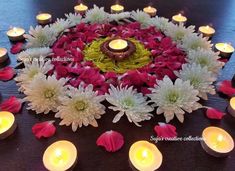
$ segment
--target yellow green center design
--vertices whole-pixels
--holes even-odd
[[[85,60],[90,61],[91,61],[103,72],[107,72],[109,71],[122,74],[130,70],[132,70],[140,68],[150,63],[152,59],[151,58],[151,52],[145,48],[143,44],[140,42],[132,38],[128,39],[134,43],[136,47],[136,52],[127,58],[121,61],[115,61],[106,55],[101,52],[100,48],[101,44],[111,38],[105,38],[103,39],[96,40],[91,43],[92,44],[87,45],[84,51],[84,56]]]

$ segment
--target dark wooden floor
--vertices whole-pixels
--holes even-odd
[[[94,170],[99,171],[127,171],[131,170],[128,161],[128,150],[132,143],[138,140],[149,140],[151,135],[154,135],[153,127],[160,121],[165,121],[162,116],[156,117],[150,121],[143,122],[142,128],[138,128],[133,124],[128,123],[127,119],[123,118],[116,124],[112,124],[114,113],[108,109],[104,116],[100,119],[98,128],[88,127],[79,129],[76,133],[72,132],[70,127],[61,127],[57,126],[57,132],[54,137],[47,139],[37,140],[31,132],[31,128],[35,123],[53,119],[53,114],[43,116],[35,115],[32,111],[28,111],[24,108],[21,113],[16,116],[18,128],[12,136],[5,140],[0,140],[0,171],[40,171],[45,170],[42,163],[42,156],[44,151],[48,145],[57,140],[66,139],[71,141],[77,146],[79,158],[75,170],[90,171]],[[189,19],[189,24],[195,24],[197,27],[205,24],[212,24],[216,29],[216,34],[212,40],[213,43],[221,41],[231,42],[235,45],[235,0],[218,0],[214,1],[210,0],[173,0],[169,1],[157,0],[152,0],[152,4],[158,8],[158,15],[169,18],[182,10]],[[235,171],[235,150],[228,158],[220,159],[212,157],[204,152],[199,142],[161,142],[157,144],[164,157],[160,170],[169,171],[213,171]],[[64,13],[72,12],[76,1],[74,0],[0,0],[0,46],[8,48],[11,46],[5,34],[10,26],[21,26],[27,30],[31,25],[35,25],[35,15],[40,11],[46,11],[52,13],[54,17],[62,17]],[[200,136],[203,129],[208,126],[215,125],[224,128],[235,138],[235,119],[227,114],[221,122],[212,122],[205,117],[203,110],[199,110],[191,114],[187,115],[184,124],[180,124],[176,119],[172,122],[177,128],[179,136]],[[98,136],[105,131],[112,129],[122,133],[125,138],[125,145],[121,150],[113,154],[105,152],[103,149],[96,147],[95,143]],[[0,91],[2,96],[2,100],[7,98],[11,95],[23,98],[23,94],[18,94],[14,80],[9,82],[0,82]],[[202,103],[205,105],[219,108],[220,110],[225,111],[227,104],[227,100],[216,95],[209,98],[209,101]],[[230,79],[235,72],[235,56],[233,56],[220,75],[217,80]],[[144,6],[148,5],[150,1],[146,0],[125,0],[123,3],[127,10],[134,10],[138,8],[142,9]],[[116,0],[90,0],[86,2],[91,8],[94,3],[100,6],[105,6],[106,11]],[[10,65],[15,67],[16,61],[16,57],[12,54]]]

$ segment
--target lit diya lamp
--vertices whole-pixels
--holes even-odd
[[[13,134],[13,133],[15,130],[17,126],[14,115],[12,113],[4,111],[0,112],[0,139],[4,139],[8,137]]]
[[[75,6],[74,9],[75,13],[77,13],[83,15],[87,12],[88,8],[87,6],[81,3],[80,4]]]
[[[135,142],[131,147],[129,151],[129,159],[132,165],[136,169],[140,171],[153,171],[157,169],[161,166],[163,158],[162,154],[154,144],[150,143],[147,141],[137,141],[139,142]]]
[[[208,26],[200,26],[199,29],[199,33],[200,33],[205,37],[211,38],[215,33],[215,29],[207,25]]]
[[[144,12],[148,14],[152,17],[156,16],[157,10],[156,8],[149,6],[147,8],[146,6],[143,10]]]
[[[232,137],[224,130],[220,128],[216,127],[206,127],[208,128],[204,129],[202,135],[203,141],[201,141],[201,144],[204,150],[209,154],[215,157],[223,157],[228,156],[230,152],[234,149],[234,142]]]
[[[180,13],[178,15],[174,15],[172,18],[173,23],[178,24],[182,24],[180,23],[185,24],[187,20],[187,18]]]
[[[39,24],[44,25],[51,23],[52,19],[52,15],[48,13],[41,13],[37,15],[36,18],[36,19]]]
[[[124,11],[124,6],[117,4],[113,5],[111,7],[111,13],[120,13]]]
[[[0,48],[0,64],[4,62],[8,59],[8,53],[6,48]]]
[[[23,28],[15,27],[11,28],[6,32],[8,33],[6,33],[10,41],[21,41],[25,39],[24,37],[25,31]]]
[[[77,150],[74,144],[68,141],[64,140],[60,141],[58,141],[50,145],[45,151],[43,157],[43,163],[46,168],[47,169],[51,171],[63,171],[72,169],[75,165],[77,160]]]
[[[232,115],[234,118],[235,116],[235,97],[232,97],[229,102],[229,104],[227,108],[228,113]]]
[[[112,40],[109,42],[109,48],[114,51],[125,51],[128,47],[128,42],[126,40],[122,39],[118,39],[120,38]]]
[[[218,43],[216,44],[215,45],[215,50],[220,52],[220,56],[224,58],[230,58],[234,51],[234,48],[231,44],[227,43]]]

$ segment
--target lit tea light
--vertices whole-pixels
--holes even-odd
[[[24,38],[25,30],[23,28],[13,27],[14,28],[10,28],[7,32],[7,35],[9,39],[9,40],[14,41],[19,41],[24,40]]]
[[[143,10],[144,12],[148,14],[152,17],[156,16],[157,10],[156,8],[149,6],[147,8],[146,6]]]
[[[120,39],[115,39],[111,41],[110,40],[109,47],[110,49],[114,51],[124,51],[128,46],[128,42],[126,40]]]
[[[0,139],[4,139],[11,135],[12,135],[15,130],[17,126],[16,124],[14,115],[12,113],[4,111],[0,112]]]
[[[230,58],[234,51],[234,47],[230,44],[226,43],[217,43],[215,46],[215,50],[220,52],[220,56],[224,58]]]
[[[41,13],[37,15],[36,18],[38,23],[44,25],[51,23],[52,19],[52,15],[48,13]]]
[[[203,26],[199,27],[199,33],[200,33],[205,37],[211,38],[215,33],[215,29],[207,25],[208,26]]]
[[[80,13],[78,14],[84,15],[88,9],[89,8],[85,5],[81,3],[80,4],[75,6],[74,9],[75,13]]]
[[[75,146],[75,145],[68,141],[62,140],[63,141],[58,141],[52,144],[48,147],[44,153],[43,158],[43,162],[45,167],[49,170],[57,171],[61,170],[67,170],[72,169],[75,164],[76,164],[77,158],[77,150]]]
[[[204,129],[202,135],[203,141],[201,141],[201,144],[204,150],[209,154],[215,157],[223,157],[228,156],[231,151],[233,150],[234,146],[234,142],[232,137],[224,130],[220,128],[216,127],[206,127],[208,128]]]
[[[113,5],[111,7],[111,13],[120,13],[124,11],[124,6],[117,4]]]
[[[230,113],[234,118],[235,116],[235,97],[232,97],[229,102],[228,109],[227,107],[228,113]]]
[[[8,59],[8,53],[6,48],[0,48],[0,64],[4,62]]]
[[[187,20],[187,18],[181,14],[177,14],[179,15],[174,15],[172,18],[173,22],[176,24],[181,24],[179,23],[185,24]]]
[[[142,171],[153,171],[157,169],[161,166],[163,158],[162,154],[161,153],[155,145],[146,141],[138,141],[132,145],[129,151],[129,159],[131,163],[135,168],[136,169]]]

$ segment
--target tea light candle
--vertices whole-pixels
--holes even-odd
[[[199,27],[199,33],[200,33],[205,37],[211,38],[215,33],[215,29],[207,25],[208,26],[203,26]]]
[[[124,6],[117,4],[113,5],[111,7],[111,13],[120,13],[124,11]]]
[[[44,25],[49,24],[52,20],[52,15],[48,13],[41,13],[37,15],[36,18],[38,23]]]
[[[128,42],[126,40],[120,39],[115,39],[111,41],[110,40],[109,47],[110,49],[114,51],[124,51],[128,46]]]
[[[4,139],[11,135],[12,135],[15,130],[17,126],[16,124],[14,115],[12,113],[4,111],[0,112],[0,139]]]
[[[24,40],[24,36],[25,30],[22,28],[15,27],[11,28],[11,29],[7,31],[7,35],[9,39],[9,40],[14,41],[19,41]]]
[[[43,161],[44,165],[48,170],[59,171],[67,170],[72,169],[72,167],[76,164],[77,158],[77,150],[75,146],[75,145],[68,141],[64,140],[60,141],[58,141],[50,145],[45,151],[43,157]]]
[[[161,153],[155,145],[146,141],[138,141],[132,145],[129,151],[129,159],[131,163],[135,168],[136,169],[142,171],[153,171],[159,168],[161,165],[163,158]]]
[[[187,18],[181,14],[177,14],[179,15],[174,15],[172,18],[173,22],[176,24],[181,24],[179,23],[185,24],[187,20]]]
[[[80,13],[78,14],[84,15],[88,9],[89,8],[85,5],[81,3],[81,4],[75,6],[74,9],[75,13]]]
[[[0,63],[1,63],[5,62],[8,58],[8,56],[7,49],[5,48],[0,48]]]
[[[204,129],[202,135],[203,141],[201,141],[201,144],[204,150],[209,154],[215,157],[224,157],[226,156],[233,150],[234,146],[234,142],[232,137],[224,130],[220,128],[216,127],[206,127],[208,128]]]
[[[148,14],[152,17],[156,16],[157,10],[156,8],[149,6],[147,8],[146,6],[143,10],[144,12]]]
[[[234,51],[234,47],[231,45],[227,43],[217,43],[215,46],[215,50],[220,52],[220,56],[224,58],[230,58]]]
[[[235,97],[232,97],[229,102],[228,108],[227,109],[228,113],[230,113],[234,118],[235,116]]]

